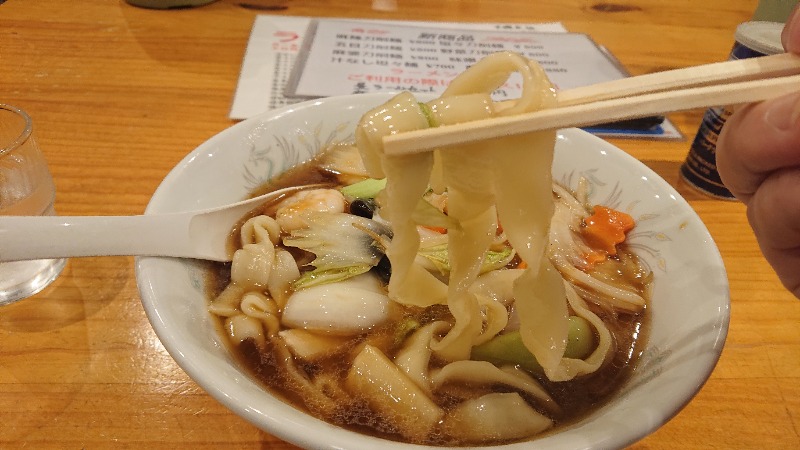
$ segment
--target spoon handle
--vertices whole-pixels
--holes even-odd
[[[189,216],[178,214],[162,215],[116,216],[0,216],[0,262],[68,257],[126,255],[192,256],[194,254],[189,236]]]

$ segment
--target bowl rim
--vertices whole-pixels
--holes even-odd
[[[281,417],[250,407],[243,407],[240,403],[244,391],[231,395],[236,383],[220,384],[209,377],[201,361],[189,357],[171,336],[170,325],[162,319],[153,287],[146,279],[146,268],[151,261],[165,259],[153,257],[137,257],[135,263],[136,280],[144,310],[157,336],[166,350],[187,375],[210,395],[229,409],[255,426],[286,441],[309,448],[318,448],[322,443],[331,448],[372,448],[379,443],[381,447],[399,449],[420,448],[441,449],[437,447],[408,444],[371,437],[332,425],[284,403],[271,395],[265,395],[291,409],[278,408],[287,415]],[[577,134],[605,146],[649,174],[658,187],[673,197],[680,207],[688,210],[700,224],[713,252],[706,256],[714,261],[714,267],[724,283],[724,292],[719,300],[720,312],[714,324],[717,344],[710,350],[711,354],[702,370],[695,372],[682,397],[662,410],[662,415],[655,420],[651,417],[639,421],[639,427],[620,435],[608,436],[600,442],[586,443],[585,448],[594,448],[594,443],[606,448],[617,448],[632,444],[650,434],[677,415],[694,397],[708,379],[719,360],[727,335],[730,318],[730,297],[728,281],[721,255],[709,232],[687,201],[668,183],[651,169],[611,143],[578,129],[559,130],[561,134]],[[171,186],[201,153],[243,130],[251,128],[254,124],[272,120],[322,105],[380,104],[393,94],[357,94],[306,101],[263,113],[230,126],[206,140],[190,152],[168,173],[155,191],[145,210],[145,214],[155,213],[158,198],[169,194]],[[548,442],[550,437],[546,436],[535,440],[486,448],[514,448]],[[325,437],[320,440],[307,430],[307,426],[320,426]],[[552,435],[557,436],[562,430],[570,430],[569,426]]]

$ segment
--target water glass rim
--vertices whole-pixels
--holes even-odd
[[[0,108],[14,113],[18,115],[23,119],[25,124],[24,128],[18,137],[5,147],[0,147],[0,157],[20,146],[29,139],[32,132],[32,121],[29,115],[23,110],[11,105],[0,103]]]

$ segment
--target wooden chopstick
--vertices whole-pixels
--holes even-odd
[[[559,107],[511,116],[505,116],[389,135],[383,138],[384,152],[388,155],[416,153],[438,148],[528,132],[569,127],[580,127],[698,108],[757,102],[800,90],[800,57],[788,54],[777,55],[698,66],[630,78],[559,92]]]
[[[561,91],[558,96],[558,106],[565,106],[636,95],[686,88],[750,80],[781,77],[800,73],[800,57],[794,54],[784,53],[769,56],[721,62],[624,78],[607,82]]]

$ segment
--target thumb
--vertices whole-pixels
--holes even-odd
[[[723,183],[737,198],[747,203],[766,177],[774,171],[788,167],[800,167],[800,92],[776,99],[746,106],[738,110],[726,121],[718,140],[716,154],[716,161]]]
[[[781,38],[783,46],[786,51],[791,53],[800,54],[800,4],[795,7],[787,20],[783,30]]]
[[[800,92],[762,103],[747,106],[737,111],[728,120],[724,126],[717,145],[716,160],[721,177],[726,186],[747,205],[747,215],[763,253],[787,288],[800,298],[800,202]]]

